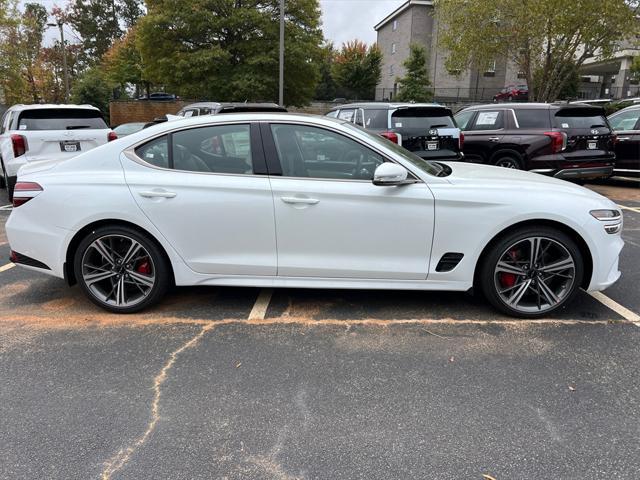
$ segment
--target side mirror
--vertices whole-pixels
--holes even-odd
[[[401,165],[389,162],[385,162],[377,167],[374,173],[373,183],[374,185],[383,186],[400,185],[406,183],[408,175],[408,171]]]

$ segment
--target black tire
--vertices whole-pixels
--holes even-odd
[[[480,261],[479,275],[476,281],[476,285],[485,297],[496,309],[510,316],[522,318],[538,318],[546,316],[570,303],[574,298],[582,283],[584,272],[584,261],[581,253],[575,241],[562,231],[546,226],[528,226],[516,230],[501,237],[490,246]],[[524,311],[514,308],[506,303],[499,295],[496,269],[500,260],[509,248],[531,237],[535,237],[549,239],[561,245],[571,257],[574,265],[573,274],[573,282],[562,290],[562,296],[557,304],[540,311]]]
[[[89,233],[80,243],[74,254],[73,264],[75,277],[82,290],[92,302],[110,312],[128,314],[137,312],[147,308],[159,302],[164,296],[171,284],[171,270],[163,251],[149,236],[129,227],[115,225],[100,227]],[[146,296],[134,305],[117,305],[106,302],[102,299],[97,297],[87,284],[83,272],[83,260],[94,242],[104,237],[114,238],[125,237],[139,243],[148,254],[145,258],[149,258],[153,269],[154,282]],[[127,276],[127,272],[121,271],[122,275]]]
[[[0,167],[2,170],[3,175],[0,175],[0,188],[6,188],[7,184],[6,179],[6,173],[2,159],[0,159]]]
[[[522,170],[523,168],[523,163],[522,159],[518,154],[514,152],[507,151],[505,152],[497,153],[492,160],[493,165],[502,167],[507,168]]]

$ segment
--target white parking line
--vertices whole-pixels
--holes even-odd
[[[633,207],[629,207],[624,205],[617,205],[621,208],[625,210],[628,210],[636,213],[640,213],[640,208]]]
[[[249,315],[248,320],[262,320],[265,318],[268,307],[273,293],[273,289],[263,289],[258,296],[254,305]]]
[[[0,206],[0,211],[7,211],[12,209],[12,205],[11,204],[7,204],[9,205]]]
[[[612,299],[608,297],[601,292],[589,292],[591,296],[609,308],[617,313],[628,321],[639,327],[640,327],[640,315],[639,315],[623,306]]]
[[[16,266],[15,265],[14,263],[10,263],[0,267],[0,273],[8,270]]]

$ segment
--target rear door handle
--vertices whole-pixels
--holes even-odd
[[[318,199],[297,197],[281,197],[281,199],[284,203],[291,204],[301,204],[314,205],[320,202],[319,201]]]
[[[142,191],[138,192],[140,196],[141,196],[145,198],[172,198],[176,197],[177,193],[164,190],[153,190],[149,191]]]
[[[630,141],[631,139],[631,137],[618,137],[617,140],[620,141]]]
[[[500,141],[500,137],[489,137],[489,141],[494,142],[498,142]]]

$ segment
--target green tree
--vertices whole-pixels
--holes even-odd
[[[531,100],[554,101],[570,78],[570,73],[566,68],[567,62],[573,61],[578,69],[588,57],[606,58],[611,56],[620,42],[637,32],[638,24],[635,17],[637,6],[628,0],[579,0],[568,2],[564,0],[435,0],[435,9],[440,28],[440,44],[450,51],[446,66],[451,70],[462,70],[488,64],[497,58],[505,56],[516,64],[526,75]]]
[[[333,64],[332,74],[336,84],[346,92],[349,96],[358,99],[372,99],[375,95],[375,88],[380,79],[381,73],[382,54],[378,47],[374,44],[368,47],[362,42],[358,40],[354,40],[343,44],[342,49],[336,55]]]
[[[148,14],[139,21],[137,45],[144,60],[144,75],[153,83],[163,84],[169,89],[187,98],[208,98],[218,100],[278,100],[279,0],[147,0]],[[313,97],[318,79],[321,38],[319,0],[288,0],[286,4],[285,29],[285,103],[289,105],[304,105]]]
[[[322,46],[319,68],[319,77],[320,79],[316,88],[315,99],[320,100],[331,100],[336,98],[337,86],[332,75],[332,69],[334,58],[336,53],[332,43],[330,42]]]
[[[140,93],[140,87],[148,84],[145,79],[143,73],[143,62],[136,44],[136,27],[132,27],[122,39],[116,40],[112,46],[104,55],[102,66],[106,77],[111,83],[119,85],[124,92],[128,85],[133,85],[136,89],[136,98]]]
[[[65,15],[65,19],[79,35],[83,49],[82,62],[88,66],[97,65],[115,40],[121,37],[124,33],[122,27],[129,28],[134,25],[143,12],[142,0],[71,0]]]
[[[102,112],[104,116],[108,118],[109,112],[109,101],[111,97],[111,86],[104,74],[98,67],[94,67],[87,70],[77,78],[73,85],[73,89],[72,102],[80,104],[89,104],[95,106]]]
[[[425,102],[429,101],[433,98],[433,94],[429,89],[430,83],[427,66],[427,53],[425,48],[413,43],[410,47],[410,56],[402,63],[406,70],[406,76],[397,79],[399,86],[399,91],[397,96],[397,100],[405,102],[411,101],[418,102]]]
[[[40,4],[32,3],[27,3],[22,18],[22,34],[20,40],[21,44],[19,50],[22,55],[21,62],[24,67],[24,73],[33,102],[37,103],[41,98],[36,74],[45,26],[47,21],[48,15],[46,8]]]

